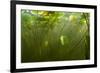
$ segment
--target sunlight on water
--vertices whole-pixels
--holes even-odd
[[[64,36],[62,34],[60,37],[61,44],[64,45]]]
[[[45,46],[48,46],[48,41],[45,41]]]

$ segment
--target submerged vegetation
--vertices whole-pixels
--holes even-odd
[[[90,43],[89,26],[89,13],[77,12],[69,12],[51,11],[35,10],[31,10],[23,9],[21,11],[21,61],[24,62],[35,62],[52,61],[56,61],[73,60],[85,60],[90,58]]]

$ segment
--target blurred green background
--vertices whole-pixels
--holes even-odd
[[[33,62],[57,61],[72,60],[83,60],[90,59],[90,40],[89,25],[90,27],[89,18],[90,17],[89,13],[77,12],[69,12],[53,11],[35,10],[22,9],[21,12],[21,61],[22,63]]]

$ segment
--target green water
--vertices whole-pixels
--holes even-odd
[[[89,24],[90,26],[89,19],[89,13],[75,12],[67,12],[49,11],[45,11],[39,10],[41,11],[35,10],[28,10],[22,9],[21,12],[21,61],[22,63],[31,62],[38,62],[53,61],[76,60],[83,60],[90,59],[90,41]]]

